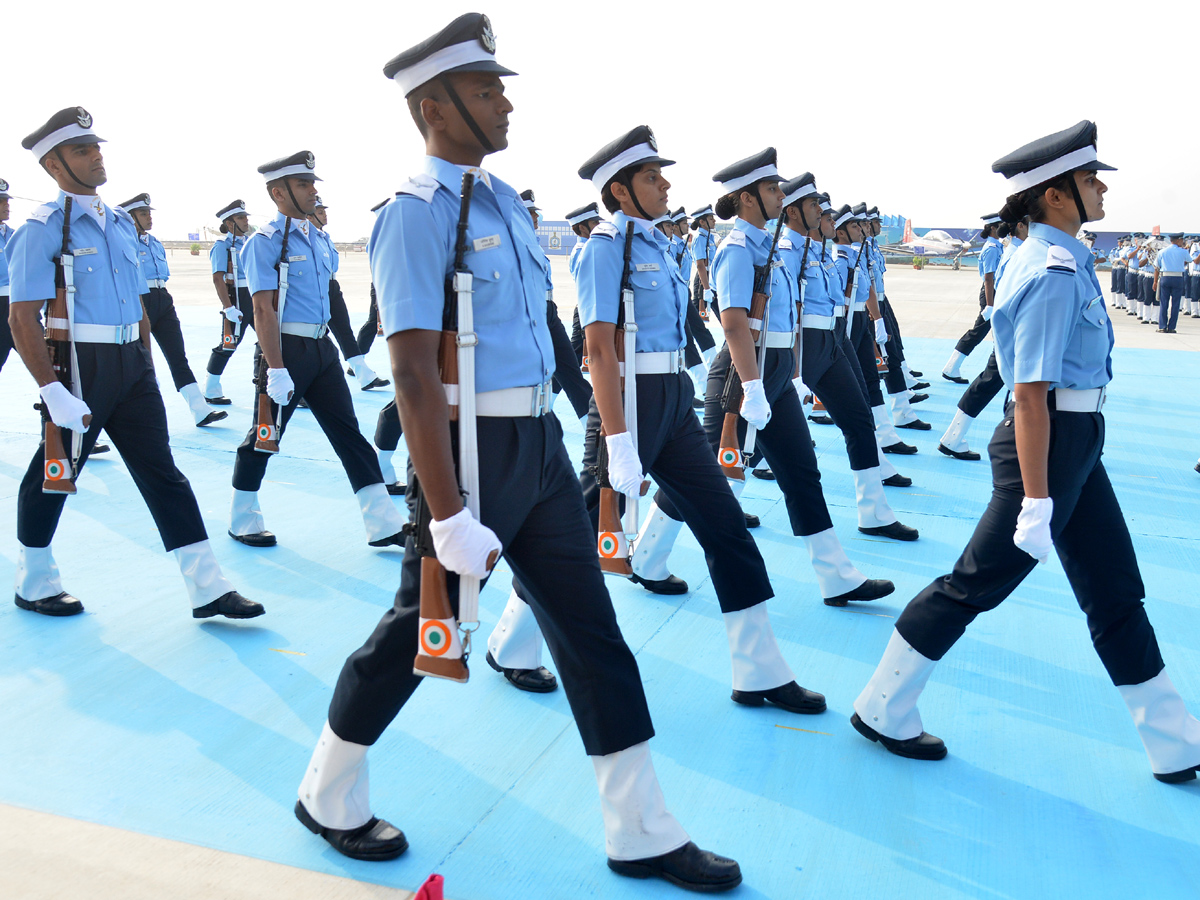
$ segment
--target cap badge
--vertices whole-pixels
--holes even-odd
[[[309,152],[305,158],[305,166],[310,169],[315,169],[315,157],[313,153]]]
[[[0,179],[0,192],[5,192],[9,190],[9,185],[7,181]]]
[[[486,51],[494,56],[496,49],[495,37],[490,21],[486,15],[482,15],[480,22],[480,27],[479,40]]]
[[[92,127],[93,121],[91,115],[86,110],[81,107],[77,107],[77,122],[80,127],[86,129]]]
[[[657,141],[651,128],[647,128],[647,143],[654,152],[658,153]]]

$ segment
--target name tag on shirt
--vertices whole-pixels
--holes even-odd
[[[473,242],[473,247],[476,252],[494,248],[501,246],[501,239],[499,234],[475,239]]]
[[[307,261],[307,256],[305,255],[297,255],[288,257],[288,262],[292,262]]]
[[[80,248],[73,251],[74,256],[80,256],[93,255],[97,253],[97,248],[93,247],[87,247],[85,248]]]
[[[647,272],[660,271],[660,265],[656,263],[646,263],[642,264],[635,264],[636,271],[641,272]]]

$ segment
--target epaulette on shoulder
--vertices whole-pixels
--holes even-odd
[[[406,194],[418,197],[427,203],[431,204],[440,184],[433,176],[422,173],[413,176],[396,191],[396,198]]]
[[[45,224],[51,215],[56,211],[60,210],[60,206],[55,202],[52,202],[43,204],[35,209],[30,215],[28,220]]]
[[[131,214],[121,207],[112,207],[113,211],[116,218],[122,219],[130,223],[134,223]]]
[[[619,235],[619,231],[613,222],[602,222],[590,231],[590,238],[599,236],[611,239],[616,239]]]
[[[255,233],[269,239],[279,230],[273,223],[267,223],[260,227]]]
[[[1046,266],[1047,271],[1063,272],[1069,274],[1074,274],[1077,270],[1075,258],[1069,250],[1061,246],[1051,244],[1048,248]]]
[[[735,229],[727,234],[722,240],[720,246],[727,245],[745,247],[746,243],[746,234],[742,231]]]
[[[779,249],[784,249],[789,250],[794,248],[793,242],[788,238],[781,238],[778,244]]]

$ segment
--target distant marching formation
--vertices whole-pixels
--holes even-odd
[[[799,684],[774,635],[767,605],[776,593],[739,501],[747,471],[778,481],[793,532],[806,546],[824,604],[839,608],[892,594],[892,581],[866,577],[845,554],[825,501],[804,405],[812,394],[845,437],[861,533],[899,541],[919,539],[893,512],[883,489],[911,486],[886,457],[917,452],[896,429],[929,430],[911,409],[927,386],[907,364],[896,313],[886,295],[879,212],[863,204],[835,207],[810,173],[785,179],[771,147],[715,173],[717,201],[688,215],[669,207],[669,166],[649,126],[637,126],[604,146],[578,169],[601,198],[568,214],[579,241],[568,262],[579,295],[574,341],[559,320],[533,192],[518,193],[481,164],[508,145],[509,102],[489,20],[472,12],[391,60],[383,72],[400,87],[427,152],[420,171],[377,208],[371,241],[372,319],[356,338],[349,328],[312,153],[301,151],[258,167],[278,214],[251,235],[241,199],[217,212],[226,236],[210,254],[222,325],[202,394],[187,364],[145,193],[111,209],[95,193],[107,178],[91,116],[77,106],[59,111],[23,142],[61,190],[6,241],[13,343],[39,386],[45,433],[18,492],[17,606],[51,616],[77,615],[83,605],[63,589],[49,546],[65,501],[103,428],[122,455],[184,577],[194,617],[252,618],[265,612],[226,580],[212,552],[190,484],[174,465],[148,338],[155,334],[199,426],[224,416],[220,375],[250,326],[257,336],[255,417],[235,456],[229,535],[250,547],[272,546],[257,492],[297,405],[306,403],[343,464],[373,547],[404,546],[400,590],[373,633],[346,661],[294,807],[297,819],[343,854],[363,860],[392,860],[408,848],[403,831],[371,813],[366,755],[426,676],[465,682],[482,585],[502,555],[513,573],[512,595],[487,641],[486,661],[518,689],[545,693],[562,684],[598,780],[609,868],[627,877],[658,877],[693,891],[729,890],[743,880],[738,862],[698,848],[667,808],[648,750],[653,728],[637,664],[622,635],[603,577],[607,571],[665,595],[689,591],[667,562],[685,524],[703,549],[729,647],[733,703],[824,714],[826,697]],[[1011,393],[990,444],[994,494],[959,561],[908,604],[850,718],[857,732],[901,757],[943,759],[947,745],[925,731],[916,704],[936,665],[979,613],[997,607],[1052,550],[1058,552],[1102,662],[1129,708],[1158,780],[1192,780],[1200,763],[1200,727],[1171,683],[1146,614],[1133,546],[1101,459],[1113,332],[1082,225],[1104,216],[1095,124],[1086,121],[1028,144],[993,164],[1010,192],[1002,211],[985,219],[980,316],[942,373],[950,380],[989,327],[997,348],[938,447],[956,459],[980,459],[967,445],[967,428],[1002,385]],[[332,331],[361,389],[386,386],[364,362],[377,318],[388,343],[397,395],[379,417],[375,451],[360,433]],[[585,427],[583,471],[573,472],[553,403],[564,390]],[[390,460],[404,431],[411,477],[401,486]],[[1167,247],[1156,273],[1165,284],[1183,270]],[[719,244],[713,237],[716,218],[734,222]],[[725,342],[712,343],[705,318],[719,322]],[[406,492],[411,522],[390,497]],[[545,642],[559,675],[540,664]]]

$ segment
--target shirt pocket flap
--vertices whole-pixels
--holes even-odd
[[[635,270],[630,273],[631,281],[635,288],[639,288],[647,291],[651,291],[668,282],[670,275],[668,271],[662,269],[654,271],[637,271]]]
[[[1105,325],[1108,320],[1108,316],[1104,304],[1097,300],[1094,304],[1085,309],[1082,316],[1083,320],[1095,326],[1100,327]]]

